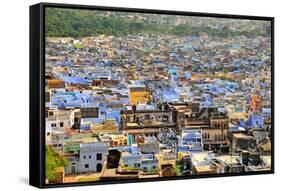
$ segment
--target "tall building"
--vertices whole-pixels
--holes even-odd
[[[253,94],[255,95],[251,95],[250,98],[250,111],[254,112],[259,111],[263,110],[262,109],[262,100],[260,96]]]

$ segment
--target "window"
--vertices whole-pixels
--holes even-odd
[[[98,163],[96,166],[96,168],[97,172],[101,172],[102,170],[102,164]]]
[[[96,157],[98,161],[99,160],[102,160],[102,154],[101,153],[97,153]]]
[[[146,114],[145,117],[146,120],[149,120],[150,119],[150,115],[148,114]]]
[[[86,156],[83,156],[84,159],[86,159]]]
[[[53,112],[49,112],[49,116],[53,116]]]
[[[85,168],[89,168],[89,164],[85,164]]]
[[[52,123],[51,126],[52,127],[56,127],[56,123]]]
[[[89,155],[89,159],[91,159],[91,155]]]
[[[47,132],[47,136],[50,136],[50,132]]]
[[[63,122],[60,122],[60,127],[63,127]]]

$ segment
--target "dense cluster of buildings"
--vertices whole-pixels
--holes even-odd
[[[230,38],[209,37],[208,35],[190,36],[129,35],[125,37],[101,36],[73,39],[75,38],[48,38],[46,44],[46,84],[45,88],[46,128],[46,145],[52,147],[68,160],[68,164],[59,172],[64,174],[53,182],[61,182],[87,180],[111,180],[194,175],[203,174],[229,173],[271,170],[271,46],[269,38],[261,37],[252,39],[241,36]]]

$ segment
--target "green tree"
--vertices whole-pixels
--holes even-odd
[[[64,167],[68,165],[68,163],[67,159],[53,149],[54,148],[50,146],[46,146],[46,158],[45,156],[46,162],[46,178],[50,180],[54,180],[55,176],[55,169],[59,167]]]
[[[51,8],[46,8],[46,37],[73,37],[75,38],[80,37],[93,36],[101,34],[120,36],[125,36],[131,34],[166,34],[182,36],[191,35],[198,35],[205,33],[210,36],[214,36],[226,38],[230,37],[243,35],[248,37],[265,36],[270,36],[270,27],[266,28],[266,24],[262,25],[260,24],[254,23],[252,28],[246,27],[242,31],[239,27],[235,30],[231,29],[227,24],[221,28],[219,27],[211,27],[207,23],[199,25],[189,24],[191,23],[185,24],[174,25],[165,23],[153,22],[146,20],[131,19],[124,17],[125,13],[116,13],[113,15],[107,16],[104,12],[100,11],[77,10],[73,9]],[[173,20],[173,16],[166,18],[171,23]]]

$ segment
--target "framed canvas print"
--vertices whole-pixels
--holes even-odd
[[[160,10],[40,3],[30,7],[30,184],[39,188],[134,182],[249,175],[274,173],[274,18],[269,17],[202,13]]]

